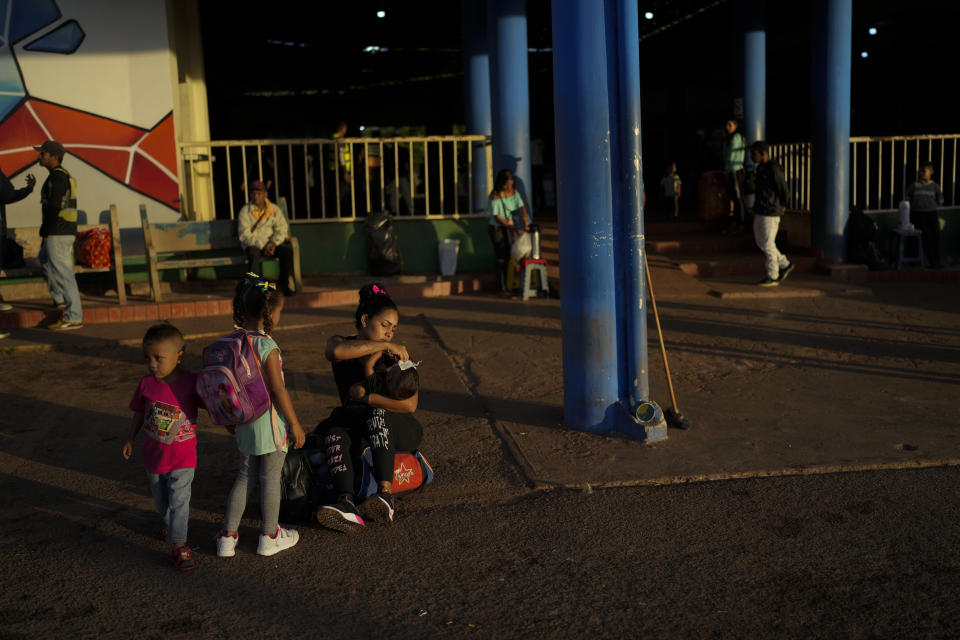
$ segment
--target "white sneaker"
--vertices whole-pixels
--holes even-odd
[[[216,535],[217,551],[217,557],[231,557],[235,556],[235,550],[238,543],[239,536],[228,536],[224,535],[225,532],[221,531]]]
[[[273,536],[262,534],[259,537],[259,541],[257,553],[263,556],[270,556],[296,545],[299,540],[299,535],[297,530],[280,528],[278,524],[277,533]]]
[[[9,311],[13,309],[12,305],[8,303],[0,301],[0,312],[2,312]]]
[[[10,333],[9,332],[1,331],[0,332],[0,339],[3,339],[9,337]]]

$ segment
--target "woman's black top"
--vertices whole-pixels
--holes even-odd
[[[336,361],[332,364],[335,381],[341,401],[341,405],[345,406],[350,402],[349,391],[353,385],[366,379],[365,370],[365,363],[368,356],[363,356],[352,359]],[[388,366],[393,363],[386,354],[381,357],[381,362]],[[354,335],[346,338],[346,340],[357,340],[358,336]]]

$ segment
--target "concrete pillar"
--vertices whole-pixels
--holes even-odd
[[[816,18],[813,67],[814,87],[813,93],[814,99],[813,181],[814,195],[812,204],[813,242],[819,257],[825,262],[840,262],[846,257],[846,225],[849,214],[850,192],[850,129],[852,30],[852,0],[820,0],[814,12]]]
[[[196,0],[188,0],[183,2],[167,1],[167,28],[171,54],[171,83],[173,88],[175,137],[177,141],[210,141],[209,114],[205,81],[201,32]],[[178,154],[178,177],[180,182],[181,212],[190,219],[211,220],[216,218],[212,173],[211,148],[192,148],[189,162],[184,162],[183,154]],[[185,205],[189,202],[193,203],[192,209]]]
[[[617,322],[615,305],[616,283],[614,271],[610,141],[611,129],[607,74],[604,12],[596,4],[572,0],[552,0],[552,14],[556,163],[557,169],[558,219],[563,288],[561,298],[564,411],[566,424],[571,428],[600,434],[613,428],[618,397]]]
[[[638,13],[637,0],[608,0],[607,38],[615,43],[615,47],[607,47],[614,55],[609,64],[616,64],[617,92],[616,114],[617,151],[614,157],[614,175],[615,195],[613,212],[614,228],[618,229],[615,255],[619,257],[616,273],[618,281],[618,315],[623,321],[620,373],[620,402],[633,410],[641,401],[649,400],[649,383],[647,367],[647,329],[645,304],[646,284],[644,263],[643,170],[641,135]]]
[[[747,145],[755,141],[766,139],[765,125],[766,121],[765,109],[766,97],[766,62],[764,0],[742,0],[738,3],[736,15],[743,34],[743,64],[742,68],[744,93],[743,100],[743,126],[741,131]],[[751,165],[748,152],[746,160]]]
[[[488,16],[487,25],[490,60],[494,176],[500,169],[508,168],[514,173],[517,187],[527,207],[528,213],[532,214],[532,195],[530,147],[527,24],[525,9],[525,0],[488,0]]]
[[[464,42],[464,85],[467,134],[491,135],[492,130],[491,117],[490,71],[486,22],[487,14],[485,3],[475,0],[462,0],[462,31]],[[473,175],[472,186],[474,211],[482,211],[486,209],[487,197],[492,185],[487,185],[487,168],[486,155],[481,145],[475,145],[473,151]]]

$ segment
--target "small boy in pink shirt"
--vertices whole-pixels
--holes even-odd
[[[186,545],[191,487],[196,465],[196,421],[198,409],[204,405],[195,390],[196,374],[181,369],[180,364],[184,351],[184,340],[180,330],[169,324],[158,324],[149,328],[141,342],[150,373],[142,378],[129,406],[134,413],[127,439],[122,448],[123,458],[131,459],[135,437],[142,427],[145,433],[142,453],[151,492],[164,524],[161,535],[174,546],[171,552],[173,565],[182,572],[194,569],[191,549]]]

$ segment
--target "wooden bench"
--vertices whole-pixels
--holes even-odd
[[[77,264],[74,268],[75,273],[87,273],[114,272],[119,304],[125,304],[126,300],[121,242],[118,223],[118,217],[115,205],[109,205],[109,223],[78,225],[78,233],[91,229],[106,229],[110,232],[112,239],[112,265],[104,268],[89,268]],[[42,276],[43,271],[38,259],[42,243],[40,235],[40,227],[19,227],[7,229],[7,235],[15,240],[23,249],[24,258],[26,265],[18,268],[4,269],[2,274],[9,279]]]
[[[153,297],[156,302],[161,302],[159,270],[238,265],[245,265],[248,260],[239,240],[236,220],[190,221],[170,223],[149,223],[145,205],[140,205],[140,212],[143,236]],[[300,291],[302,287],[300,264],[300,250],[297,238],[290,236],[293,252],[292,269],[296,290]],[[281,198],[280,208],[285,211],[285,204]]]

